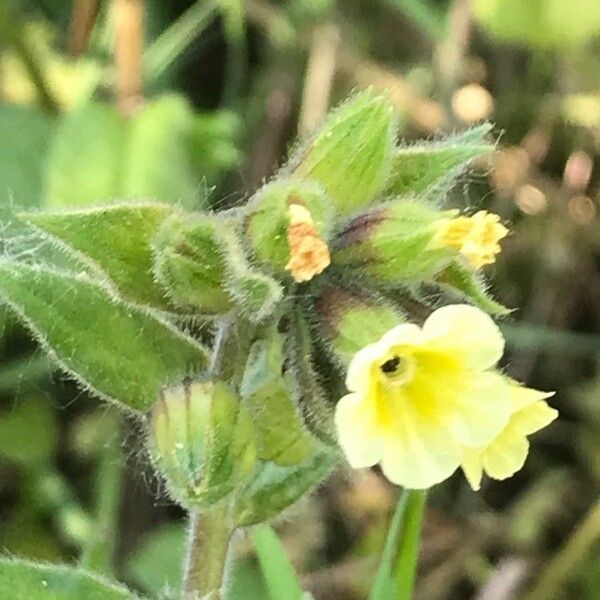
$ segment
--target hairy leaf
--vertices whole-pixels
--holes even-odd
[[[87,600],[132,600],[138,597],[124,587],[110,582],[93,574],[70,567],[46,564],[39,564],[23,560],[0,558],[0,598],[7,598],[34,600],[63,600],[67,598],[79,598]]]
[[[170,306],[159,286],[155,284],[152,272],[153,261],[151,241],[162,224],[175,210],[167,205],[156,203],[141,203],[139,204],[118,204],[110,206],[53,212],[24,213],[20,215],[22,219],[36,226],[76,251],[83,259],[99,267],[124,297],[138,303],[147,304],[164,310]]]
[[[19,263],[7,261],[0,263],[0,296],[28,326],[44,348],[61,366],[81,383],[103,397],[134,409],[143,410],[148,408],[158,396],[161,386],[179,382],[184,376],[201,368],[206,361],[206,352],[203,347],[149,311],[128,305],[117,299],[103,286],[83,276],[56,272]]]

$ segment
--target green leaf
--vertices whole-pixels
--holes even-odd
[[[261,524],[253,529],[251,536],[269,591],[270,600],[301,600],[304,595],[300,582],[282,544],[274,530],[269,525]]]
[[[53,212],[23,213],[19,215],[21,219],[36,226],[48,234],[64,243],[77,252],[78,256],[95,268],[99,267],[107,279],[108,284],[114,283],[122,295],[129,300],[166,310],[169,306],[162,290],[155,284],[152,272],[153,264],[151,241],[162,224],[174,211],[172,207],[157,203],[141,203],[137,204],[119,204],[110,206]]]
[[[286,170],[296,177],[319,183],[325,188],[335,206],[340,213],[347,214],[373,202],[384,186],[391,167],[392,151],[396,128],[392,106],[387,97],[374,94],[370,89],[355,95],[331,113],[323,126],[307,144],[297,150]]]
[[[7,105],[1,105],[0,110],[0,203],[4,203],[8,198],[12,198],[17,206],[39,206],[42,198],[42,174],[54,125],[53,121],[47,114],[29,108]]]
[[[27,466],[34,466],[42,464],[50,460],[56,446],[58,431],[55,416],[49,398],[31,397],[20,401],[9,412],[2,414],[0,421],[0,456]]]
[[[69,567],[35,563],[23,560],[0,558],[0,598],[7,598],[34,600],[65,600],[69,598],[79,598],[87,600],[131,600],[138,597],[121,585],[117,585],[92,574]]]
[[[394,153],[391,174],[387,184],[386,193],[390,195],[406,195],[439,192],[443,192],[452,185],[457,178],[467,169],[474,159],[487,153],[494,149],[494,145],[485,141],[485,137],[492,129],[491,124],[484,124],[461,133],[447,137],[439,141],[421,143],[408,147],[397,147]]]
[[[65,114],[59,124],[49,152],[45,185],[46,195],[46,203],[47,207],[82,206],[113,199],[121,196],[121,181],[123,166],[123,151],[127,133],[127,122],[113,107],[97,103],[90,103]]]
[[[238,526],[247,526],[266,521],[275,517],[317,486],[329,473],[338,460],[334,454],[327,452],[317,452],[303,462],[293,466],[278,466],[271,462],[265,462],[258,471],[254,479],[238,492]]]
[[[187,208],[201,208],[207,199],[202,192],[201,183],[191,162],[190,149],[192,130],[194,126],[194,114],[188,101],[182,96],[171,94],[156,99],[146,104],[130,123],[126,145],[123,156],[123,178],[120,192],[123,197],[154,198],[170,202],[176,202]]]
[[[487,286],[482,276],[457,261],[451,263],[440,273],[436,277],[435,282],[447,289],[452,293],[456,294],[472,303],[476,306],[489,313],[494,315],[503,316],[508,314],[512,311],[494,300],[487,292]]]
[[[106,399],[115,401],[134,409],[145,410],[155,401],[162,386],[175,384],[205,364],[206,352],[203,347],[151,312],[126,304],[116,298],[103,286],[82,276],[56,272],[15,262],[0,262],[0,296],[26,324],[45,350],[69,373],[83,385]]]
[[[130,579],[141,586],[143,590],[158,598],[165,589],[175,590],[180,586],[181,569],[185,556],[185,542],[186,532],[183,524],[173,523],[165,523],[146,534],[131,554],[126,558],[126,571]]]

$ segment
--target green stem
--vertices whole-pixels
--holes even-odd
[[[402,493],[391,521],[380,564],[369,599],[374,600],[388,600],[392,597],[396,600],[410,600],[413,590],[420,543],[420,533],[426,498],[426,491],[404,489]]]
[[[404,514],[402,533],[398,548],[397,560],[394,574],[396,582],[398,600],[408,600],[412,598],[417,568],[420,547],[421,529],[426,500],[426,491],[411,491],[408,495],[406,510]]]
[[[118,514],[121,495],[122,475],[122,452],[119,434],[114,436],[106,442],[101,451],[95,485],[97,502],[93,527],[94,532],[83,551],[80,561],[82,567],[108,576],[112,575],[114,567],[113,563],[116,545],[116,535],[118,531]],[[120,420],[115,414],[114,423],[114,431],[118,431]]]
[[[221,600],[223,596],[232,540],[235,532],[235,527],[227,506],[219,504],[202,512],[191,511],[190,516],[190,527],[188,535],[188,552],[183,585],[183,600]]]

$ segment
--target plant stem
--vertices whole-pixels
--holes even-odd
[[[221,600],[224,587],[232,542],[235,531],[235,527],[229,511],[226,505],[218,504],[202,512],[192,511],[190,515],[190,527],[188,535],[188,552],[185,571],[182,596],[183,600]]]
[[[426,499],[426,491],[407,491],[408,496],[405,509],[402,530],[402,536],[399,543],[395,573],[398,600],[408,600],[412,598],[417,568],[420,545],[421,529]]]
[[[391,521],[379,568],[369,598],[371,600],[387,600],[392,597],[396,600],[410,600],[413,590],[420,543],[420,532],[426,497],[426,491],[404,489],[402,493]]]

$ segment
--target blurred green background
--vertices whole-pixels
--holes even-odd
[[[311,132],[329,108],[353,90],[369,86],[388,91],[401,118],[401,136],[408,141],[462,129],[486,119],[496,123],[497,153],[475,166],[448,199],[458,207],[480,206],[499,213],[513,231],[492,271],[497,298],[517,310],[503,325],[510,347],[504,365],[510,375],[540,389],[558,391],[552,402],[562,412],[559,421],[535,437],[526,467],[506,483],[487,481],[479,495],[471,492],[460,475],[433,491],[425,525],[416,598],[423,600],[581,599],[600,600],[600,223],[597,212],[600,199],[600,2],[594,0],[213,0],[2,0],[0,4],[0,216],[19,208],[80,206],[126,198],[153,198],[193,208],[208,203],[215,208],[241,203],[281,163],[296,135]],[[17,322],[0,307],[0,550],[16,555],[65,562],[77,559],[156,597],[175,597],[183,548],[184,516],[167,498],[144,453],[142,428],[78,388],[50,364]],[[361,599],[368,591],[398,491],[374,472],[338,472],[310,499],[293,508],[277,527],[305,586],[318,599]],[[243,540],[234,574],[233,598],[253,600],[268,597],[250,542]],[[2,240],[0,219],[0,252],[9,256],[15,249]]]

